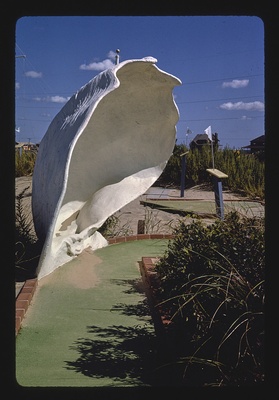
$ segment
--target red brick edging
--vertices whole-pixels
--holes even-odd
[[[116,237],[108,239],[108,243],[111,244],[126,242],[138,240],[153,239],[173,239],[175,235],[171,234],[138,234],[136,235],[126,236]]]
[[[17,335],[19,331],[24,317],[30,304],[38,284],[38,278],[26,280],[19,294],[16,299],[15,322],[15,334]],[[107,240],[109,245],[119,243],[134,241],[138,240],[153,239],[173,239],[175,235],[169,234],[139,234],[137,235],[126,236],[120,237],[115,237]]]
[[[156,291],[159,285],[158,276],[157,272],[155,270],[155,264],[158,257],[142,257],[141,267],[144,280],[148,286],[147,289],[149,293],[149,299],[151,303],[153,310],[153,315],[156,314],[154,323],[158,320],[161,326],[159,327],[160,331],[164,330],[171,322],[170,318],[163,312],[157,300],[156,295]]]
[[[32,279],[26,280],[19,294],[16,299],[15,320],[15,334],[17,335],[18,332],[21,326],[22,321],[35,292],[38,282],[37,278]]]

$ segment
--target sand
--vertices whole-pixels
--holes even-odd
[[[121,236],[134,235],[138,233],[138,226],[139,220],[145,221],[145,233],[151,234],[154,233],[172,233],[173,228],[179,220],[184,219],[180,215],[146,207],[139,202],[153,198],[162,199],[166,198],[173,199],[180,199],[180,189],[167,189],[155,187],[151,187],[145,194],[140,196],[135,200],[131,202],[115,213],[115,225],[113,229],[115,236]],[[23,200],[23,204],[27,215],[32,219],[31,205],[32,187],[32,176],[16,178],[16,196],[27,187]],[[214,201],[214,192],[204,185],[199,185],[192,188],[185,190],[183,199],[194,200],[210,200]],[[223,191],[223,196],[224,200],[243,200],[243,198],[227,191]],[[203,218],[204,223],[212,223],[212,219]],[[190,223],[194,219],[189,216],[186,220]]]
[[[89,249],[85,249],[79,256],[74,258],[63,266],[59,268],[51,274],[44,277],[40,280],[40,287],[50,282],[55,285],[55,284],[71,286],[80,289],[89,289],[95,287],[100,281],[100,280],[96,272],[96,268],[98,264],[100,264],[102,260],[94,254],[94,252]],[[66,273],[62,270],[62,269],[66,269]]]

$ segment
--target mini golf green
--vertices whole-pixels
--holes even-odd
[[[216,208],[215,201],[211,200],[166,200],[151,200],[141,201],[142,205],[148,206],[152,208],[156,208],[163,211],[181,214],[184,215],[191,214],[189,215],[199,214],[203,214],[209,216],[216,217]],[[224,201],[224,207],[225,213],[232,211],[237,211],[241,213],[250,217],[255,215],[260,216],[264,216],[264,208],[259,202],[247,201]]]
[[[153,324],[143,286],[138,263],[143,256],[157,257],[163,254],[169,240],[153,239],[114,244],[91,253],[86,251],[48,276],[40,280],[35,294],[24,319],[20,330],[16,338],[16,378],[19,385],[30,387],[40,386],[49,387],[65,386],[70,387],[101,387],[152,386],[157,379],[153,373],[156,362],[156,348],[157,344]]]

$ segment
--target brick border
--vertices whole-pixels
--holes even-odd
[[[147,296],[149,299],[151,307],[155,325],[157,324],[157,328],[160,333],[166,333],[166,329],[172,322],[169,316],[163,313],[162,309],[158,303],[156,295],[156,291],[160,284],[157,273],[155,270],[155,264],[154,260],[158,260],[160,257],[148,257],[144,256],[146,257],[142,257],[142,260],[140,264],[142,276],[145,283],[147,287]],[[159,327],[158,325],[159,321]]]
[[[22,321],[30,304],[38,284],[38,280],[39,279],[36,278],[32,279],[26,280],[16,299],[15,314],[15,334],[17,335],[20,329]]]
[[[26,280],[18,295],[16,299],[15,314],[15,335],[17,335],[21,327],[22,321],[32,300],[34,294],[38,284],[38,278]],[[133,241],[149,239],[173,239],[175,235],[171,234],[137,234],[139,235],[124,236],[111,238],[107,240],[109,245]]]
[[[175,235],[171,234],[136,234],[138,235],[125,236],[121,236],[108,239],[108,243],[111,244],[121,243],[125,242],[141,240],[150,239],[173,239]]]

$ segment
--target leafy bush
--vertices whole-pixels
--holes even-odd
[[[181,221],[175,231],[175,238],[169,245],[165,254],[156,266],[161,284],[159,295],[162,308],[171,318],[169,334],[173,339],[175,364],[185,366],[180,378],[185,384],[214,385],[249,385],[261,382],[263,378],[263,339],[264,323],[263,319],[264,297],[264,227],[262,219],[252,218],[241,219],[237,213],[230,213],[224,221],[218,220],[213,224],[205,226],[199,221],[187,225]]]

